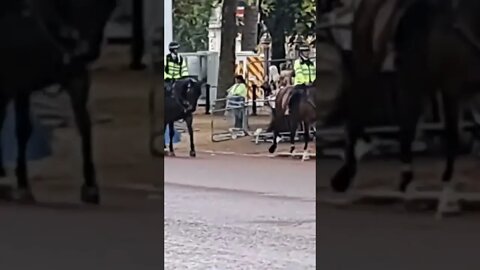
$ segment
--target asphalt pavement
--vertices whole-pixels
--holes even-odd
[[[162,218],[160,212],[162,205],[161,201],[154,193],[137,191],[103,190],[103,204],[97,207],[85,206],[78,201],[79,194],[78,189],[64,189],[60,190],[42,190],[36,189],[38,204],[34,206],[20,205],[14,203],[0,202],[0,269],[11,270],[37,269],[42,270],[86,270],[161,270],[162,262],[161,246],[163,239],[161,234]]]
[[[165,269],[236,269],[268,270],[283,269],[315,269],[315,185],[314,162],[303,163],[299,161],[244,157],[201,155],[196,159],[182,158],[166,158],[165,166]]]
[[[301,162],[288,159],[278,159],[224,156],[200,155],[198,159],[180,157],[165,159],[165,269],[279,269],[294,270],[307,269],[342,270],[362,269],[377,270],[445,270],[450,269],[475,270],[480,269],[480,259],[478,255],[480,215],[468,211],[461,216],[448,218],[441,221],[435,220],[433,212],[409,212],[401,205],[354,205],[338,207],[318,202],[315,222],[315,176],[326,182],[338,166],[335,162],[324,162],[321,169],[316,172],[314,162]]]

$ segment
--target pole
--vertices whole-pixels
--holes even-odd
[[[253,84],[252,87],[252,116],[257,116],[257,92],[258,86],[255,84]]]
[[[206,95],[205,108],[206,106],[205,110],[205,114],[208,115],[210,114],[210,107],[211,103],[210,98],[210,92],[211,88],[210,84],[206,84],[205,87],[206,92],[205,93]]]

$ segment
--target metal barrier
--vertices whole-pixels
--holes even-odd
[[[232,139],[234,140],[240,137],[250,136],[248,125],[248,106],[245,101],[241,101],[234,99],[237,97],[230,97],[228,98],[218,99],[214,101],[214,108],[212,111],[211,126],[211,138],[212,142],[219,142],[228,140]],[[232,117],[235,122],[235,127],[229,127],[228,130],[224,130],[220,132],[215,132],[215,119],[219,113],[223,113],[224,119],[228,122],[227,118]],[[220,102],[224,103],[226,104],[225,108],[217,109],[215,108],[215,104]],[[237,121],[238,121],[241,116],[241,122],[239,126]]]

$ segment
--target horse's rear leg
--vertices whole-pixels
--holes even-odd
[[[66,88],[69,93],[78,130],[81,137],[83,166],[84,184],[82,187],[81,198],[83,202],[87,203],[96,204],[100,204],[100,194],[96,178],[95,166],[93,162],[91,119],[87,106],[90,87],[90,80],[88,72],[84,71],[76,77],[71,79]]]
[[[30,105],[29,94],[24,94],[26,95],[17,96],[14,101],[15,101],[16,134],[18,147],[17,154],[17,161],[16,172],[18,189],[14,196],[15,199],[22,202],[33,202],[34,198],[28,179],[28,172],[26,156],[27,144],[32,132],[32,128],[30,116]]]
[[[337,172],[331,180],[331,187],[337,192],[346,192],[350,186],[354,177],[355,177],[357,170],[357,160],[355,150],[358,139],[362,136],[363,132],[363,128],[349,124],[346,129],[347,135],[347,143],[344,154],[344,164]]]
[[[437,210],[437,217],[440,218],[443,214],[456,212],[460,211],[459,207],[458,200],[451,200],[455,189],[452,179],[454,174],[454,169],[455,161],[458,149],[459,139],[459,105],[458,100],[453,97],[443,94],[443,100],[445,116],[446,152],[446,167],[442,177],[443,187],[441,198],[440,198]]]
[[[193,121],[193,117],[194,116],[190,115],[184,119],[187,126],[189,134],[190,140],[190,157],[196,157],[195,145],[194,144],[194,138]]]

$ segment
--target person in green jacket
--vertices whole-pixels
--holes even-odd
[[[299,51],[299,58],[294,63],[294,82],[295,88],[300,89],[305,89],[307,85],[311,85],[315,81],[316,77],[316,65],[314,61],[310,60],[309,56],[310,52],[310,47],[306,44],[300,46]]]
[[[292,96],[298,93],[304,93],[308,87],[313,83],[316,78],[316,65],[314,61],[310,60],[309,56],[310,52],[310,47],[306,44],[304,44],[299,46],[299,58],[294,61],[294,69],[293,73],[294,81],[294,88],[290,96]],[[289,105],[285,111],[285,115],[289,115],[290,111]]]
[[[235,84],[230,87],[227,91],[227,98],[230,100],[236,102],[234,103],[240,102],[244,104],[247,98],[248,90],[247,91],[247,86],[245,80],[241,75],[237,75],[235,78]],[[236,108],[238,109],[234,109],[235,127],[236,128],[242,129],[243,127],[243,117],[244,109],[242,108]]]
[[[170,53],[165,56],[164,63],[164,77],[166,94],[170,95],[173,98],[180,104],[180,106],[184,107],[185,111],[188,109],[188,106],[184,100],[182,100],[180,96],[174,96],[173,86],[176,80],[189,76],[188,69],[185,60],[177,53],[180,47],[179,43],[174,41],[169,44],[169,49]]]

